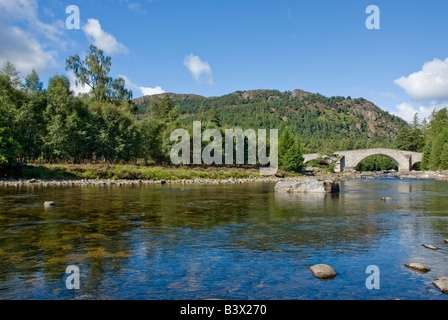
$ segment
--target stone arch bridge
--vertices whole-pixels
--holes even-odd
[[[316,153],[314,154],[304,154],[304,163],[321,157],[328,158],[335,161],[335,172],[349,171],[353,171],[360,162],[365,158],[374,155],[382,155],[387,157],[393,161],[397,166],[400,172],[409,172],[413,166],[415,164],[422,161],[423,154],[422,153],[407,151],[393,149],[379,148],[375,148],[373,149],[366,149],[342,151],[337,151],[330,155],[324,155]]]

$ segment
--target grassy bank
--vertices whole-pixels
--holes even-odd
[[[140,180],[171,180],[194,179],[241,179],[262,177],[257,168],[238,168],[216,167],[172,167],[150,166],[128,165],[90,164],[83,164],[79,165],[69,164],[46,164],[42,165],[31,165],[23,166],[9,173],[7,178],[12,179],[34,179],[57,180],[86,179]],[[276,175],[278,177],[292,177],[298,175],[279,170]]]

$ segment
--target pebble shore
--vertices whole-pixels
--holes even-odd
[[[284,178],[273,176],[237,179],[233,178],[223,179],[193,179],[171,180],[140,180],[88,179],[58,180],[30,179],[0,180],[0,187],[13,187],[34,185],[39,186],[91,186],[95,185],[100,186],[120,186],[133,185],[174,184],[235,184],[264,182],[293,181],[313,177],[320,180],[332,180],[337,181],[359,179],[371,179],[381,177],[392,177],[406,179],[428,179],[448,181],[448,170],[446,171],[414,171],[405,173],[401,173],[394,171],[366,172],[318,173],[311,175],[305,175],[297,177],[290,177]]]
[[[193,179],[171,180],[124,180],[104,179],[100,180],[94,179],[55,180],[35,179],[0,180],[0,187],[34,186],[60,186],[64,187],[77,186],[115,186],[138,185],[153,185],[160,184],[158,185],[171,184],[239,184],[244,183],[267,182],[273,182],[282,181],[288,179],[299,179],[302,177],[294,178],[265,177],[267,178],[253,178],[235,179],[231,178],[227,179]]]

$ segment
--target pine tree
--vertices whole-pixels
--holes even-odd
[[[279,139],[278,153],[279,159],[279,168],[283,170],[294,172],[300,172],[303,167],[303,152],[301,142],[299,138],[294,136],[290,133],[289,129],[286,129]]]
[[[301,143],[299,138],[296,138],[293,144],[287,151],[283,158],[281,169],[284,170],[297,173],[302,171],[304,164],[304,159],[302,153],[302,148]]]
[[[446,107],[437,112],[433,111],[428,128],[425,132],[425,142],[424,153],[422,163],[422,168],[426,170],[443,170],[448,169],[448,111]]]
[[[211,107],[208,111],[208,114],[207,119],[209,122],[213,124],[217,127],[221,127],[221,122],[219,118],[218,112],[214,104],[213,103]]]
[[[40,81],[39,76],[35,70],[33,69],[31,73],[25,78],[25,86],[29,91],[34,92],[38,91],[42,91],[43,87],[43,83]]]

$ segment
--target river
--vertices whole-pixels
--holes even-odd
[[[370,299],[448,299],[431,283],[435,278],[448,276],[448,244],[443,242],[448,236],[448,181],[385,178],[342,181],[340,195],[307,194],[293,195],[274,193],[274,183],[258,183],[215,185],[193,185],[91,186],[59,187],[27,186],[0,188],[0,299],[229,299],[285,300],[300,299],[312,300],[335,299],[365,300]],[[312,275],[308,267],[318,263],[327,263],[338,273],[333,280],[319,280]],[[71,274],[65,272],[68,265],[79,268],[79,289],[67,289],[67,279]],[[431,268],[430,272],[422,274],[405,267],[408,262],[423,262]],[[377,266],[376,290],[366,285],[371,274],[365,270],[372,265]],[[55,201],[57,206],[44,208],[44,201]],[[427,249],[423,244],[432,244],[440,250]],[[390,197],[390,201],[382,201],[382,197]]]

